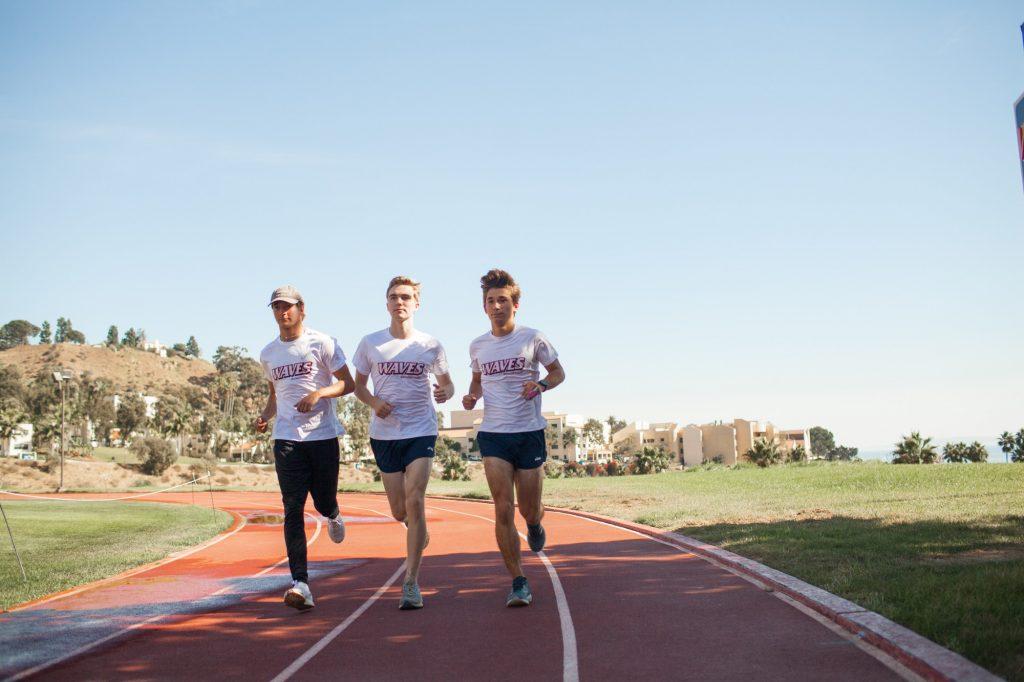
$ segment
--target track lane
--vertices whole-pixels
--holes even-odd
[[[707,561],[620,528],[556,512],[547,513],[548,557],[557,571],[572,613],[578,647],[580,680],[599,680],[638,676],[707,679],[831,679],[892,680],[900,677],[837,633],[753,584]],[[508,610],[503,604],[510,582],[495,545],[488,504],[446,500],[427,500],[432,539],[420,573],[426,608],[420,611],[398,612],[399,585],[393,585],[290,678],[390,679],[409,673],[412,664],[420,677],[490,679],[517,677],[564,680],[561,626],[555,593],[537,556],[525,549],[524,562],[536,599],[532,607]],[[47,672],[47,679],[273,678],[354,613],[395,574],[404,557],[404,526],[383,519],[374,523],[349,523],[349,537],[338,547],[322,537],[310,550],[311,567],[321,566],[325,573],[312,581],[317,608],[304,615],[282,606],[279,590],[241,584],[241,596],[207,610],[174,616]],[[267,555],[283,555],[280,525],[241,532],[234,542],[222,541],[211,557],[201,553],[157,570],[158,575],[200,580],[211,574],[225,578],[226,565],[268,566]],[[217,504],[247,511],[280,507],[279,498],[264,494],[221,494]],[[342,512],[369,516],[367,509],[387,515],[386,499],[371,495],[342,495]],[[287,581],[287,568],[276,579]]]

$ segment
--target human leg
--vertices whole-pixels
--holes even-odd
[[[417,582],[419,569],[427,537],[424,496],[429,477],[432,460],[428,456],[413,460],[407,467],[404,478],[404,503],[407,528],[407,563],[406,582]]]
[[[328,520],[328,532],[331,539],[336,543],[342,542],[345,536],[344,522],[339,508],[337,495],[340,452],[337,438],[308,442],[312,472],[310,488],[315,509]]]
[[[483,456],[485,474],[494,504],[495,516],[495,533],[498,546],[507,569],[514,578],[523,575],[520,551],[520,540],[514,524],[514,466],[509,462],[496,456]]]

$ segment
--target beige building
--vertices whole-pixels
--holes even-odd
[[[612,450],[621,455],[630,456],[646,447],[661,449],[675,457],[681,457],[681,444],[676,423],[672,422],[653,423],[641,422],[633,422],[611,435]]]
[[[735,419],[731,424],[719,422],[701,425],[690,424],[677,430],[677,437],[681,445],[680,459],[687,466],[694,466],[720,458],[721,463],[731,465],[745,458],[745,454],[751,449],[755,441],[764,438],[777,443],[786,454],[792,452],[798,445],[802,445],[810,457],[809,434],[805,429],[778,430],[771,422],[752,421],[743,419]]]

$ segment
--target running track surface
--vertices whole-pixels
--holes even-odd
[[[524,567],[535,597],[531,607],[512,609],[503,606],[511,582],[495,547],[492,506],[465,501],[427,499],[427,517],[431,536],[419,577],[426,607],[417,611],[398,611],[405,547],[405,527],[391,519],[383,496],[342,494],[339,499],[348,530],[344,544],[333,545],[311,506],[307,510],[311,583],[317,607],[303,614],[282,605],[282,593],[290,585],[280,524],[258,523],[260,514],[280,514],[280,496],[269,493],[215,493],[215,504],[242,519],[229,534],[191,554],[81,591],[0,615],[0,678],[57,680],[150,679],[436,679],[620,680],[624,679],[897,680],[909,675],[892,661],[768,591],[705,560],[632,531],[550,510],[544,519],[549,545],[542,555],[531,553],[523,542]],[[187,495],[167,493],[147,500],[187,502]]]

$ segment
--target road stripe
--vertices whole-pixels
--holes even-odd
[[[551,580],[558,610],[563,644],[563,682],[579,682],[579,672],[576,636],[566,596],[555,568],[543,551],[536,553],[545,566]],[[437,506],[431,506],[427,509],[440,510],[475,518],[494,524],[494,519],[474,514]],[[528,540],[524,534],[518,533],[523,540]]]
[[[283,682],[291,677],[353,623],[396,582],[405,570],[405,565],[404,561],[383,585],[355,611],[342,622],[321,639],[272,680],[272,682]]]

